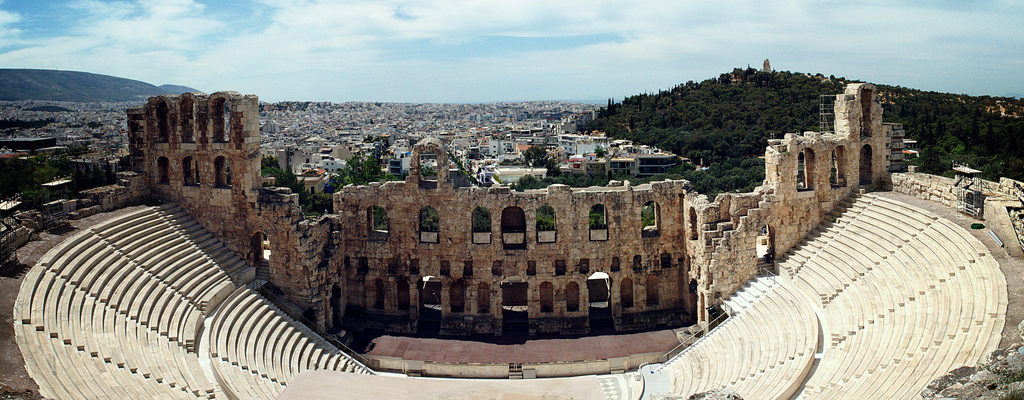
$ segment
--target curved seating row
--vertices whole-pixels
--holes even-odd
[[[1003,323],[1006,305],[1006,284],[998,265],[981,243],[961,228],[924,210],[881,196],[868,194],[860,197],[851,209],[857,216],[825,229],[813,245],[799,250],[802,256],[785,258],[781,270],[790,272],[795,288],[814,300],[820,311],[828,340],[820,363],[806,382],[800,398],[912,398],[931,380],[956,367],[975,364],[996,346]]]
[[[729,388],[745,398],[858,399],[911,399],[934,378],[960,366],[976,364],[997,346],[1004,323],[1007,299],[1005,278],[985,246],[962,228],[927,211],[882,196],[870,194],[845,200],[838,211],[780,260],[779,269],[783,275],[765,296],[753,299],[746,308],[654,372],[672,376],[674,394],[683,395]],[[820,360],[814,364],[815,351]]]
[[[198,336],[209,310],[235,291],[235,283],[251,279],[252,269],[178,207],[171,206],[145,207],[108,220],[76,233],[47,252],[25,277],[15,305],[16,336],[30,374],[38,382],[42,396],[59,398],[214,398],[220,393],[219,385],[203,371],[196,353]]]
[[[659,372],[670,374],[673,380],[672,393],[685,394],[700,393],[725,387],[734,390],[744,398],[788,398],[794,394],[811,367],[818,340],[818,324],[812,309],[798,293],[793,293],[785,282],[779,282],[764,295],[751,303],[743,312],[729,318],[713,332],[685,350],[664,365]]]
[[[254,399],[274,399],[296,375],[305,370],[327,370],[366,374],[371,371],[289,317],[271,303],[248,288],[239,288],[213,314],[206,338],[210,346],[210,354],[214,370],[224,390],[237,398]]]

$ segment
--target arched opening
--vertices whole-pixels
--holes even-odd
[[[169,141],[169,111],[165,101],[159,101],[156,106],[157,134],[157,142],[165,143]]]
[[[663,269],[667,269],[672,267],[672,260],[671,253],[664,253],[660,254],[660,267]]]
[[[503,242],[505,249],[523,249],[526,247],[525,238],[526,227],[525,214],[521,208],[514,206],[510,206],[502,210],[501,223]]]
[[[418,287],[420,293],[419,297],[420,301],[420,312],[418,324],[418,330],[422,333],[437,333],[440,328],[440,323],[442,314],[441,295],[442,285],[441,280],[433,276],[427,276],[422,278]]]
[[[613,256],[611,260],[610,266],[609,269],[611,272],[616,272],[620,271],[621,267],[621,262],[619,257],[617,256]]]
[[[433,208],[428,206],[421,209],[419,215],[419,221],[420,243],[439,243],[439,217],[437,211]]]
[[[193,122],[194,116],[194,100],[191,96],[187,95],[183,96],[179,104],[179,124],[181,128],[181,139],[182,143],[195,143]]]
[[[486,283],[479,283],[477,287],[477,312],[481,314],[486,314],[490,313],[490,286]]]
[[[473,243],[480,244],[487,244],[491,242],[491,233],[492,229],[490,212],[485,208],[478,206],[473,211],[471,215],[472,219],[472,235]]]
[[[694,207],[689,208],[689,236],[690,240],[697,240],[698,236],[698,228],[697,215]]]
[[[597,330],[604,332],[614,329],[614,323],[609,305],[610,283],[610,277],[607,273],[601,272],[595,272],[588,277],[586,283],[589,298],[588,308],[591,331],[593,333]]]
[[[641,213],[642,237],[655,237],[659,235],[660,229],[660,207],[655,201],[648,201],[641,207]]]
[[[529,332],[528,307],[528,283],[519,281],[505,281],[500,283],[500,287],[502,292],[502,334],[519,333],[524,334]]]
[[[648,307],[660,305],[659,304],[660,301],[659,296],[660,287],[659,289],[659,281],[657,277],[653,275],[647,277],[645,288],[646,290],[646,304]]]
[[[865,144],[861,149],[860,154],[859,181],[861,185],[871,185],[873,181],[872,176],[872,149],[869,144]]]
[[[453,282],[449,290],[449,303],[451,312],[456,313],[461,313],[465,311],[465,293],[466,285],[462,280],[458,280]]]
[[[374,205],[367,209],[368,240],[385,240],[388,238],[389,230],[389,221],[387,211],[382,206]]]
[[[807,147],[798,154],[796,171],[797,173],[796,181],[798,190],[813,190],[814,174],[814,151]]]
[[[633,265],[632,267],[635,272],[638,272],[643,270],[642,260],[642,256],[640,255],[634,255],[633,260]]]
[[[627,277],[628,278],[623,278],[620,282],[620,304],[622,308],[633,308],[633,284],[632,279]]]
[[[845,150],[843,146],[838,146],[831,152],[831,159],[829,180],[830,184],[833,188],[846,187],[846,181],[844,167],[843,163],[844,151]]]
[[[231,185],[231,176],[230,167],[227,160],[224,156],[218,156],[215,160],[214,164],[215,166],[215,185],[218,187],[227,187]]]
[[[768,224],[761,227],[759,235],[756,239],[756,250],[759,268],[766,269],[774,272],[775,250],[774,231]]]
[[[871,124],[871,111],[872,97],[873,93],[871,89],[862,89],[860,101],[861,109],[861,137],[868,137],[872,136],[873,132]]]
[[[589,236],[590,240],[595,241],[601,241],[608,240],[608,228],[606,210],[603,204],[595,204],[590,209],[588,214]]]
[[[404,311],[410,309],[410,298],[409,283],[404,279],[399,279],[396,286],[397,296],[397,309]]]
[[[554,311],[554,298],[553,283],[545,281],[540,286],[540,300],[541,312],[546,313],[550,313]]]
[[[169,184],[169,160],[165,157],[162,156],[157,159],[158,181],[159,184]]]
[[[216,143],[221,143],[226,142],[226,130],[228,129],[230,122],[229,120],[230,112],[225,99],[222,97],[217,97],[210,101],[210,117],[212,124],[212,141]]]
[[[556,218],[554,209],[550,206],[545,205],[538,208],[537,211],[536,220],[537,242],[540,243],[551,243],[556,242],[557,238],[556,223]]]
[[[379,310],[383,310],[385,306],[385,289],[383,281],[381,279],[377,279],[373,281],[372,294],[372,298],[371,305],[373,309]]]
[[[269,276],[270,272],[270,261],[272,253],[271,252],[269,238],[262,232],[255,232],[250,239],[250,243],[251,261],[255,267],[257,276]]]
[[[579,285],[575,282],[569,282],[566,286],[565,292],[566,304],[566,312],[575,312],[579,311]]]
[[[330,302],[332,313],[331,317],[332,327],[332,331],[337,331],[341,329],[343,321],[343,308],[341,302],[342,302],[341,289],[338,285],[335,285],[332,290]]]
[[[197,161],[191,156],[187,156],[182,161],[183,184],[189,186],[196,186],[200,183],[198,167]]]

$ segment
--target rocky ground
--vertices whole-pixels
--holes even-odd
[[[921,397],[928,400],[967,399],[985,399],[1014,400],[1024,398],[1024,344],[1017,342],[996,351],[990,354],[987,362],[975,367],[962,367],[954,370],[943,376],[936,379],[921,392]],[[1018,327],[1021,339],[1024,340],[1024,321]]]

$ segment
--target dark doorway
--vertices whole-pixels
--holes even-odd
[[[588,305],[591,333],[601,333],[601,334],[614,332],[614,322],[612,317],[609,299],[610,295],[610,278],[608,274],[603,272],[596,272],[589,276],[586,283],[587,287],[589,301]]]
[[[525,335],[529,333],[528,294],[528,284],[525,282],[502,282],[500,286],[502,290],[502,314],[503,322],[502,327],[503,335],[515,334],[520,335]]]
[[[870,145],[866,144],[861,148],[860,157],[859,180],[861,185],[872,185],[872,149]]]

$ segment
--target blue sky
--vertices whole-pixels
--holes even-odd
[[[828,74],[931,90],[977,94],[1024,96],[1024,4],[1020,0],[968,1],[691,1],[547,0],[543,1],[435,0],[390,1],[256,0],[196,1],[0,0],[0,68],[42,68],[76,70],[113,75],[159,84],[183,84],[208,92],[227,90],[258,94],[263,100],[361,100],[417,102],[476,102],[540,99],[597,100],[668,88],[689,80],[702,80],[747,64],[757,67],[768,57],[775,69]]]

